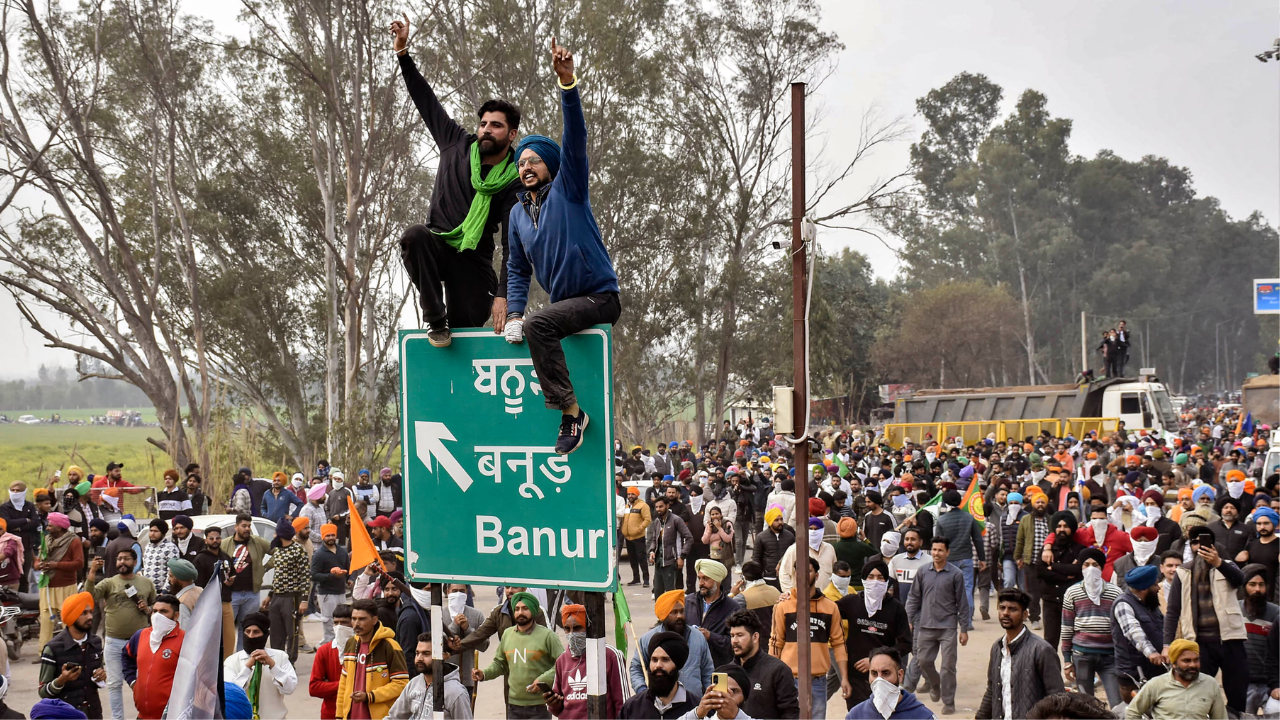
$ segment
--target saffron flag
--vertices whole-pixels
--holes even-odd
[[[348,496],[347,501],[350,511],[351,547],[349,573],[353,574],[371,564],[376,562],[383,573],[388,572],[350,496]]]
[[[220,573],[215,572],[197,600],[186,629],[174,674],[166,715],[172,720],[210,720],[223,717],[218,690],[222,683],[219,674],[222,661],[221,645],[223,622]]]

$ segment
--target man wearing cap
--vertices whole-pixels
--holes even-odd
[[[291,662],[295,662],[299,648],[298,618],[306,615],[311,585],[310,559],[303,545],[296,538],[296,530],[289,520],[282,518],[277,522],[276,537],[280,546],[273,554],[272,561],[275,572],[272,586],[267,603],[267,613],[271,623],[270,647],[287,652]]]
[[[1126,588],[1111,607],[1111,633],[1113,638],[1116,673],[1126,675],[1138,682],[1144,682],[1165,672],[1160,651],[1163,637],[1163,615],[1160,610],[1158,581],[1162,575],[1155,565],[1147,564],[1128,569],[1124,577]]]
[[[283,720],[288,714],[285,698],[293,693],[297,685],[296,671],[285,652],[267,646],[271,623],[267,615],[261,612],[252,612],[243,618],[239,644],[242,648],[225,659],[223,666],[223,676],[226,682],[232,683],[244,690],[253,709],[252,717],[261,720]]]
[[[866,504],[870,510],[864,515],[859,523],[859,527],[868,543],[874,547],[879,547],[880,540],[884,533],[895,529],[895,521],[892,515],[884,510],[883,505],[884,501],[881,493],[877,490],[870,489],[865,492]]]
[[[122,652],[125,646],[134,633],[148,626],[152,606],[157,596],[154,584],[147,578],[134,572],[138,559],[133,548],[123,548],[113,557],[116,574],[98,582],[97,575],[104,566],[104,558],[94,558],[85,581],[85,591],[92,593],[94,603],[103,607],[106,640],[104,654],[109,698],[113,720],[124,720]]]
[[[178,626],[179,603],[174,595],[162,594],[155,601],[150,626],[135,632],[126,646],[122,658],[124,678],[131,688],[139,720],[158,720],[164,716],[185,636],[185,631]]]
[[[168,561],[168,582],[170,593],[176,597],[179,603],[177,620],[181,628],[188,629],[190,617],[197,601],[202,593],[202,587],[196,584],[198,573],[194,564],[185,558],[175,558]]]
[[[69,531],[70,521],[64,513],[51,512],[47,518],[46,543],[39,554],[34,567],[46,579],[39,593],[40,601],[40,641],[41,647],[53,637],[54,629],[51,615],[76,590],[79,570],[84,567],[83,545],[79,537]]]
[[[526,338],[547,407],[562,412],[555,452],[565,456],[580,447],[589,419],[577,403],[560,340],[597,324],[614,324],[621,313],[617,276],[591,210],[588,192],[587,136],[572,55],[551,38],[552,64],[558,76],[564,123],[563,148],[546,136],[530,135],[521,140],[515,151],[523,190],[509,215],[508,304],[505,331],[507,342],[518,343]],[[528,292],[534,274],[550,296],[550,303],[524,321]]]
[[[636,687],[636,692],[623,706],[618,718],[655,719],[681,718],[696,709],[703,692],[685,686],[683,670],[690,657],[690,646],[679,633],[664,631],[652,635],[643,651],[643,662],[647,672],[647,684]]]
[[[101,638],[91,632],[94,602],[91,592],[81,592],[64,599],[59,610],[66,627],[42,646],[38,690],[40,697],[61,699],[90,717],[103,718],[97,683],[106,681],[106,673],[103,667],[103,643]]]
[[[1212,720],[1225,720],[1228,716],[1222,692],[1212,675],[1201,672],[1200,645],[1193,640],[1177,639],[1165,651],[1173,670],[1147,682],[1128,705],[1125,717],[1132,720],[1151,717],[1155,720],[1180,720],[1184,718],[1208,718]]]
[[[151,580],[159,594],[169,593],[168,582],[168,561],[179,557],[180,553],[178,547],[166,537],[169,529],[166,521],[157,518],[151,521],[148,530],[148,542],[143,550],[141,574]]]
[[[1223,672],[1223,687],[1228,708],[1242,713],[1246,705],[1248,677],[1248,664],[1245,643],[1247,636],[1243,614],[1235,592],[1243,585],[1243,574],[1233,562],[1222,558],[1214,542],[1213,533],[1205,526],[1199,525],[1188,528],[1188,539],[1192,560],[1177,569],[1168,594],[1163,636],[1166,656],[1172,643],[1180,638],[1198,643],[1198,662],[1205,675],[1214,678],[1220,668]]]
[[[377,516],[368,525],[375,548],[379,550],[404,550],[404,541],[394,535],[393,524],[388,516]]]
[[[904,605],[887,592],[891,575],[887,565],[882,559],[865,564],[860,570],[860,593],[849,593],[836,602],[847,636],[847,654],[853,664],[848,677],[853,692],[845,699],[847,710],[872,696],[867,673],[869,668],[867,658],[873,648],[885,646],[894,647],[904,657],[912,650],[912,632]],[[828,693],[834,690],[828,683]]]
[[[696,592],[687,594],[684,600],[686,623],[697,628],[709,645],[713,664],[717,666],[732,661],[733,655],[726,623],[728,617],[746,606],[740,598],[729,598],[722,591],[722,584],[728,572],[724,565],[718,561],[709,559],[700,559],[695,564],[697,583]]]
[[[507,718],[551,718],[544,699],[535,682],[546,672],[554,669],[556,661],[564,649],[555,633],[533,619],[542,610],[535,596],[528,592],[520,591],[510,597],[514,625],[502,633],[493,661],[484,669],[472,669],[473,679],[477,682],[503,677],[508,686],[507,699]]]
[[[334,636],[333,612],[336,607],[344,602],[346,593],[346,582],[350,560],[348,550],[337,543],[337,526],[332,524],[326,524],[320,527],[321,543],[310,558],[310,575],[316,589],[317,609],[322,618],[323,642],[330,642]]]

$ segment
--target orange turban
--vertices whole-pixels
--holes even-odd
[[[295,531],[299,532],[310,527],[310,517],[297,517],[292,521],[292,525]]]
[[[1032,484],[1028,487],[1026,491],[1026,495],[1030,497],[1038,494],[1047,497],[1043,489],[1037,485]]]
[[[655,616],[660,621],[664,620],[671,612],[676,607],[677,603],[683,603],[685,596],[683,590],[676,589],[664,593],[657,598],[655,602]]]
[[[74,622],[87,610],[93,608],[94,604],[92,594],[88,592],[80,592],[69,597],[62,603],[60,612],[64,623],[69,625]]]
[[[1242,482],[1246,480],[1247,476],[1244,472],[1237,469],[1228,472],[1225,477],[1228,482],[1236,481],[1237,482]]]
[[[1137,455],[1131,455],[1126,458],[1126,464],[1129,466],[1139,466],[1141,463],[1141,457]]]
[[[277,471],[273,473],[272,478],[273,480],[277,479],[281,480],[283,484],[288,485],[289,481],[288,475],[281,471]]]
[[[325,524],[321,526],[320,532],[322,538],[327,535],[332,534],[337,535],[337,526],[334,524]]]
[[[2,518],[0,518],[0,534],[7,532],[7,522]]]
[[[857,523],[853,518],[845,517],[838,522],[837,527],[838,535],[842,538],[850,538],[855,536],[857,531]]]
[[[627,494],[629,497],[634,496],[639,496],[639,489],[635,487],[630,487],[632,488],[627,488]]]
[[[1189,487],[1185,487],[1178,490],[1177,496],[1178,500],[1187,499],[1191,499],[1193,496],[1193,489]]]
[[[1244,491],[1251,494],[1255,493],[1256,489],[1256,484],[1254,480],[1246,480],[1244,486]]]
[[[561,610],[561,614],[562,624],[567,626],[569,619],[575,617],[577,618],[582,628],[586,628],[586,611],[584,606],[579,604],[565,604]]]

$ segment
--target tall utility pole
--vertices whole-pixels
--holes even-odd
[[[809,595],[808,590],[810,573],[807,536],[808,526],[808,448],[807,431],[808,405],[806,340],[807,256],[803,235],[803,225],[805,213],[805,83],[791,83],[792,116],[792,194],[791,243],[793,294],[793,435],[803,438],[794,448],[796,506],[794,515],[797,537],[795,558],[796,564],[796,585],[792,592],[796,602],[799,714],[800,718],[813,718],[815,710],[811,705],[811,665]],[[825,708],[816,709],[819,717],[825,717]]]
[[[1081,347],[1082,359],[1081,374],[1088,370],[1087,334],[1086,312],[1081,310]]]

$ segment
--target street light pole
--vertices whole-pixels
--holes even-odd
[[[796,604],[799,718],[825,717],[825,708],[811,708],[811,687],[815,679],[811,676],[810,618],[808,593],[810,570],[807,539],[808,525],[808,454],[807,423],[808,393],[807,386],[806,319],[807,256],[803,235],[805,208],[805,82],[791,83],[792,180],[791,246],[793,294],[793,436],[801,438],[794,448],[796,502],[793,517],[797,537],[795,557],[796,565],[793,594]]]

